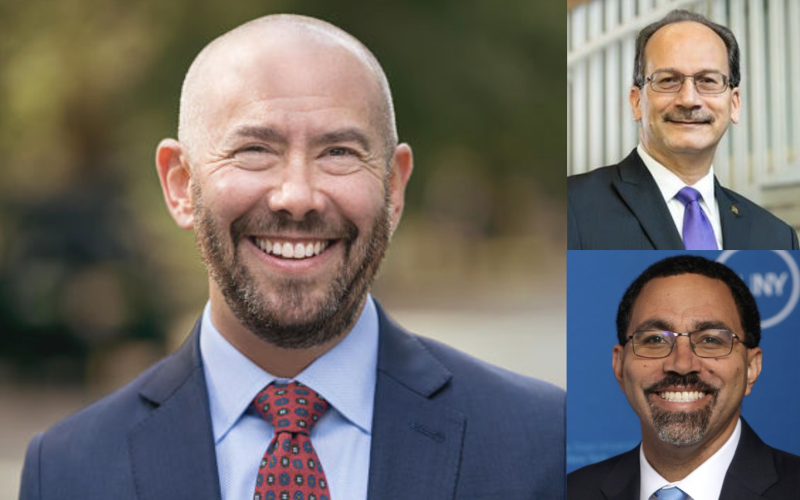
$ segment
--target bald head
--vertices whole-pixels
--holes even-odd
[[[207,143],[216,119],[226,106],[235,106],[240,96],[256,100],[259,88],[267,85],[272,96],[285,94],[287,96],[302,91],[319,94],[319,86],[339,86],[341,90],[357,93],[373,117],[374,125],[383,139],[386,157],[390,156],[398,141],[392,98],[387,78],[375,56],[356,38],[337,27],[320,20],[299,15],[282,14],[267,16],[248,22],[210,42],[194,60],[184,80],[180,103],[178,136],[190,158],[194,157],[200,145]],[[280,88],[270,76],[280,74],[287,88]]]

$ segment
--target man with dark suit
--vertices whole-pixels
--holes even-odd
[[[637,37],[634,82],[628,96],[634,119],[640,123],[640,145],[621,163],[568,178],[568,249],[799,249],[795,230],[745,197],[721,186],[715,176],[712,163],[717,145],[731,123],[738,123],[741,108],[739,54],[737,41],[730,30],[698,14],[679,9],[643,29]]]
[[[357,39],[328,23],[300,16],[280,15],[253,20],[213,41],[198,55],[187,74],[181,96],[179,140],[166,139],[157,146],[156,165],[168,209],[179,227],[193,230],[209,275],[209,301],[199,322],[181,349],[147,371],[126,387],[35,437],[28,449],[22,483],[21,499],[172,499],[176,498],[290,500],[564,498],[564,392],[550,385],[492,367],[438,343],[412,335],[392,322],[368,292],[403,210],[405,187],[412,170],[411,147],[398,141],[387,79],[375,57]]]
[[[652,265],[629,286],[620,303],[617,315],[618,344],[613,349],[613,370],[620,387],[641,422],[642,443],[631,451],[575,471],[568,476],[568,498],[576,500],[731,500],[796,498],[800,492],[800,457],[772,448],[764,443],[740,416],[742,399],[750,393],[761,372],[760,317],[754,298],[745,284],[733,271],[722,264],[696,256],[683,255],[662,260]]]

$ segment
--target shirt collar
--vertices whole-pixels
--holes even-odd
[[[373,298],[368,295],[361,313],[352,330],[335,346],[317,359],[293,379],[312,388],[328,400],[336,411],[367,434],[371,433],[377,363],[379,320]],[[202,319],[200,338],[200,349],[205,371],[215,443],[219,443],[248,409],[252,400],[259,391],[278,378],[262,369],[231,345],[213,325],[210,314],[210,303],[206,304]]]
[[[666,202],[668,202],[674,198],[682,188],[688,186],[679,177],[648,154],[642,144],[637,145],[637,151],[647,168],[655,180]],[[714,185],[714,169],[712,164],[707,174],[696,182],[692,187],[700,193],[707,206],[710,208],[715,206]]]
[[[741,420],[739,419],[733,433],[721,448],[685,478],[677,482],[671,483],[662,477],[648,462],[640,445],[639,451],[641,484],[640,489],[640,498],[648,499],[657,491],[666,486],[677,486],[694,500],[718,500],[721,492],[725,476],[735,454],[741,434]]]

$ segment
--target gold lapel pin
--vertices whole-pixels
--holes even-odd
[[[734,215],[738,215],[739,214],[739,210],[737,206],[736,205],[732,205],[731,207],[731,211]]]

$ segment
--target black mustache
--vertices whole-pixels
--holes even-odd
[[[649,396],[650,394],[655,393],[662,392],[670,387],[676,386],[685,387],[687,391],[697,391],[715,395],[719,392],[719,389],[701,381],[699,375],[695,373],[691,373],[686,375],[680,375],[673,373],[669,373],[661,380],[653,384],[645,389],[645,394]]]

